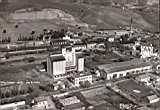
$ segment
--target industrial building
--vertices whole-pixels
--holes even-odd
[[[152,70],[152,67],[150,63],[146,62],[142,61],[144,60],[136,59],[138,60],[135,60],[123,62],[108,64],[98,66],[98,69],[101,71],[105,72],[107,75],[107,80],[114,79],[127,76],[128,75],[132,75],[141,73],[146,72],[148,72]]]
[[[78,87],[80,86],[80,82],[83,82],[88,81],[91,85],[92,83],[92,75],[90,74],[88,75],[82,75],[75,77],[74,76],[73,82],[74,80],[74,85]]]
[[[67,47],[62,49],[62,53],[60,54],[50,55],[47,59],[47,72],[52,75],[53,75],[53,78],[57,79],[65,77],[68,77],[70,73],[74,72],[72,71],[83,72],[84,70],[84,59],[82,53],[76,53],[74,48],[70,47]]]

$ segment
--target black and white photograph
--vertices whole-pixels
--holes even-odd
[[[160,110],[160,0],[0,0],[0,110]]]

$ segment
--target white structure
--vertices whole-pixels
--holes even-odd
[[[16,102],[8,104],[2,105],[0,105],[0,110],[4,110],[2,109],[6,110],[10,109],[17,108],[20,106],[24,106],[23,107],[25,106],[25,101],[19,101],[21,102]]]
[[[157,56],[157,53],[154,53],[154,47],[151,45],[141,45],[141,58],[146,58],[154,56]]]
[[[74,48],[70,47],[68,48],[63,48],[62,50],[62,54],[64,57],[66,61],[66,67],[75,67],[76,65],[76,53]]]
[[[80,86],[80,82],[82,82],[89,81],[92,85],[92,75],[91,74],[89,75],[79,75],[75,77],[74,76],[73,82],[75,86],[79,87]]]
[[[94,49],[96,47],[97,43],[88,43],[87,45],[87,49]]]
[[[77,71],[82,72],[84,71],[84,59],[82,55],[78,55],[80,56],[77,56]]]
[[[152,96],[147,96],[147,98],[149,101],[149,103],[155,103],[160,101],[160,98],[156,95],[150,95]]]
[[[149,86],[150,85],[151,85],[150,81],[151,77],[147,74],[144,74],[139,76],[135,79],[137,80],[141,82],[147,83],[145,84]]]
[[[66,61],[64,57],[62,56],[53,56],[48,58],[47,59],[47,72],[49,72],[49,73],[54,75],[55,79],[57,77],[60,77],[66,73]]]
[[[66,106],[78,103],[80,103],[80,100],[75,96],[67,98],[64,99],[61,99],[59,100],[61,104],[62,102],[63,106]]]
[[[103,34],[113,35],[120,36],[128,34],[129,36],[130,32],[130,31],[118,29],[108,29],[104,30],[100,30],[96,32]]]
[[[115,40],[115,38],[113,37],[109,37],[108,40],[110,42],[114,42]]]
[[[81,50],[86,50],[87,48],[88,47],[84,44],[80,43],[78,44],[74,44],[73,48],[78,51]]]
[[[148,74],[144,74],[139,76],[136,78],[138,81],[144,82],[148,82],[150,80],[150,76]]]
[[[51,99],[50,97],[37,97],[39,98],[35,98],[32,102],[34,105],[31,107],[36,110],[37,109],[48,109],[55,108],[54,104]]]
[[[81,72],[84,71],[84,59],[82,55],[80,54],[82,53],[76,54],[76,53],[74,48],[70,47],[68,48],[64,48],[63,47],[62,52],[61,54],[51,55],[51,56],[47,58],[47,71],[48,73],[53,75],[54,78],[63,78],[64,76],[68,77],[66,73],[72,72],[73,71],[77,71]]]
[[[116,78],[124,77],[128,75],[139,74],[139,73],[148,72],[152,70],[152,66],[149,63],[141,61],[141,60],[135,60],[130,61],[116,63],[108,64],[98,66],[98,67],[100,71],[104,71],[107,75],[107,78],[108,80]]]

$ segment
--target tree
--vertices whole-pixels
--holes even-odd
[[[18,28],[19,26],[20,25],[15,25],[15,28]]]
[[[87,88],[91,86],[90,82],[88,81],[83,81],[85,82],[81,81],[80,84],[81,87],[83,88]]]
[[[107,73],[103,70],[101,70],[100,73],[101,78],[104,80],[108,79],[107,78]]]
[[[5,34],[7,33],[6,29],[3,29],[2,33]]]
[[[106,51],[110,51],[112,47],[112,43],[108,41],[106,41],[105,44]]]

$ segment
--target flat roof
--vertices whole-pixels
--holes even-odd
[[[82,73],[80,74],[76,74],[72,77],[77,78],[79,78],[87,76],[92,76],[92,74],[88,74]]]
[[[64,56],[62,55],[58,55],[60,56],[51,56],[50,58],[52,62],[61,61],[62,61],[66,60]]]
[[[148,62],[145,62],[139,59],[134,60],[122,62],[118,62],[110,64],[99,65],[98,67],[100,70],[104,70],[105,72],[110,73],[122,71],[133,69],[138,68],[149,66],[150,66],[152,65]]]

